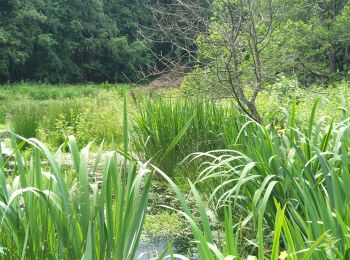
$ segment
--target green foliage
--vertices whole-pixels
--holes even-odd
[[[239,100],[244,103],[244,98],[240,97],[239,85],[244,84],[243,90],[249,98],[257,85],[254,81],[255,74],[258,68],[262,70],[261,81],[264,90],[269,90],[269,85],[283,82],[286,78],[296,80],[298,85],[308,87],[315,83],[331,86],[349,78],[350,53],[349,44],[350,40],[348,30],[350,18],[348,1],[321,1],[317,2],[306,0],[300,1],[270,1],[264,2],[238,1],[213,1],[212,12],[212,19],[208,21],[210,25],[207,32],[198,35],[196,40],[198,65],[186,78],[182,88],[188,92],[195,95],[216,96],[230,96]],[[256,34],[261,65],[256,67],[252,38]],[[256,33],[252,33],[249,23],[250,19],[254,20]],[[271,3],[270,9],[265,7],[267,3]],[[248,14],[248,10],[252,10],[252,18]]]
[[[267,250],[263,247],[266,240],[267,236],[263,236],[262,224],[259,224],[258,232],[256,238],[257,243],[251,240],[251,243],[258,247],[259,253],[255,255],[249,254],[238,249],[240,243],[238,235],[242,233],[245,227],[241,225],[234,225],[233,220],[232,209],[230,205],[226,205],[224,209],[225,213],[224,230],[225,235],[223,241],[216,243],[213,242],[213,232],[211,229],[208,218],[205,211],[206,207],[203,202],[195,186],[190,181],[191,190],[196,202],[196,210],[200,212],[200,218],[195,218],[177,185],[164,173],[156,167],[156,171],[167,180],[174,190],[179,199],[184,211],[178,211],[178,213],[185,217],[190,225],[197,247],[200,259],[218,259],[222,260],[227,259],[269,259],[273,260],[282,259],[287,259],[287,257],[292,257],[292,259],[309,259],[317,254],[316,250],[321,243],[325,242],[327,232],[323,233],[314,241],[308,241],[304,244],[300,244],[303,250],[295,251],[295,244],[302,235],[302,231],[291,226],[285,214],[286,206],[282,208],[275,200],[276,212],[273,224],[273,241],[270,248]],[[284,243],[285,248],[290,250],[281,252],[281,243]],[[262,214],[259,214],[259,223],[262,223]],[[190,259],[185,257],[183,259]]]
[[[79,116],[88,101],[86,100],[72,99],[74,100],[63,100],[47,101],[39,103],[40,105],[42,118],[41,119],[38,130],[38,137],[44,142],[56,147],[63,143],[67,136],[76,134]],[[85,146],[88,143],[84,143]]]
[[[78,114],[81,109],[82,102],[80,105],[77,101],[62,101],[56,100],[54,101],[45,101],[39,102],[27,101],[14,104],[10,110],[9,117],[9,123],[11,128],[15,133],[27,138],[35,137],[39,137],[39,133],[41,133],[45,127],[46,131],[50,132],[57,129],[60,122],[65,121],[64,125],[75,128]],[[58,134],[61,136],[60,141],[62,141],[62,131]]]
[[[116,87],[113,85],[102,85],[98,88],[91,85],[82,87],[76,86],[67,86],[57,87],[45,85],[34,86],[25,84],[17,87],[6,87],[3,91],[5,98],[4,107],[8,107],[3,112],[5,118],[8,117],[5,123],[15,132],[27,137],[36,137],[52,147],[56,147],[65,141],[65,136],[75,135],[80,145],[86,145],[92,140],[98,143],[105,140],[108,145],[121,143],[121,134],[122,108],[121,89],[128,86],[119,85]],[[10,101],[16,96],[18,97],[16,102]]]
[[[17,82],[21,80],[27,80],[56,83],[63,82],[104,82],[127,81],[124,75],[131,79],[135,79],[136,75],[135,68],[139,69],[153,60],[147,49],[147,43],[136,38],[140,23],[146,24],[149,18],[141,3],[137,1],[103,1],[99,0],[77,1],[56,1],[30,0],[23,4],[17,1],[1,1],[0,6],[0,83],[11,82]],[[122,45],[118,45],[118,53],[116,53],[116,39],[123,39]]]
[[[224,151],[220,150],[194,154],[194,158],[200,158],[203,162],[196,182],[204,186],[200,187],[210,194],[209,201],[213,202],[218,212],[222,214],[222,208],[231,203],[233,212],[242,218],[241,228],[246,227],[248,222],[258,223],[261,214],[270,230],[277,229],[273,219],[277,220],[281,209],[276,205],[275,200],[282,205],[286,205],[285,216],[287,227],[283,228],[283,248],[296,259],[300,257],[300,252],[308,247],[310,251],[317,247],[321,249],[315,252],[315,259],[325,259],[336,258],[343,259],[346,252],[350,246],[348,238],[349,234],[349,213],[350,206],[348,197],[349,173],[348,165],[349,157],[349,124],[348,119],[335,124],[333,120],[316,122],[315,118],[317,105],[316,102],[311,111],[308,126],[300,129],[296,124],[296,110],[294,102],[291,113],[287,115],[290,124],[284,129],[280,129],[272,125],[265,127],[253,122],[247,122],[241,129],[235,141],[236,149]],[[277,253],[271,259],[276,259]]]
[[[133,119],[133,144],[136,152],[143,158],[150,160],[170,175],[174,174],[174,170],[183,159],[188,155],[196,151],[200,152],[227,147],[233,144],[236,135],[239,131],[240,127],[244,124],[245,119],[237,113],[235,108],[229,105],[221,104],[210,101],[185,99],[178,98],[173,100],[157,99],[143,102],[140,113],[135,115]]]
[[[122,108],[121,106],[122,102],[120,98],[116,94],[112,100],[110,97],[110,92],[105,92],[107,93],[100,94],[95,101],[86,102],[84,107],[80,113],[77,118],[76,131],[77,139],[82,143],[88,143],[90,139],[101,143],[103,139],[109,144],[113,142],[118,143],[122,142],[122,134],[120,130],[122,123],[121,121],[122,117]]]
[[[0,212],[1,219],[0,228],[0,243],[7,259],[30,258],[46,258],[103,259],[108,258],[133,259],[140,237],[147,206],[147,198],[150,185],[150,176],[144,177],[145,181],[141,194],[139,193],[143,177],[139,175],[136,162],[130,161],[122,162],[117,159],[115,152],[109,152],[104,161],[104,170],[100,190],[97,183],[88,183],[91,179],[88,167],[88,146],[79,152],[75,139],[70,137],[68,143],[74,164],[74,172],[62,172],[59,159],[49,152],[42,143],[35,139],[23,140],[31,145],[32,149],[31,161],[23,161],[23,167],[19,165],[17,171],[11,173],[12,177],[5,186],[1,185],[0,198],[1,203]],[[41,166],[41,158],[47,158],[52,173],[47,173]],[[1,179],[5,178],[4,173],[4,166],[2,162],[0,171]],[[23,158],[18,149],[16,155],[19,164]],[[118,194],[117,199],[113,199],[113,194]]]
[[[276,125],[278,125],[283,128],[289,123],[285,111],[288,107],[292,107],[295,99],[296,103],[296,121],[298,126],[302,128],[307,126],[308,118],[311,104],[318,100],[319,100],[319,108],[316,112],[316,116],[317,120],[329,117],[333,118],[336,122],[340,122],[346,118],[350,110],[349,104],[350,100],[349,83],[344,81],[338,84],[334,87],[323,87],[319,85],[314,85],[307,88],[301,88],[296,86],[296,80],[292,79],[283,78],[274,84],[270,85],[266,91],[262,91],[257,100],[257,106],[262,116],[267,122],[274,121]]]
[[[1,87],[0,91],[1,93],[1,101],[10,101],[16,99],[43,100],[54,99],[52,100],[71,98],[83,97],[94,96],[100,89],[109,88],[115,88],[115,85],[109,84],[94,85],[90,84],[84,85],[58,85],[46,84],[36,83],[38,84],[31,83],[27,83],[21,82],[21,83],[13,85],[8,84]]]
[[[6,110],[7,112],[6,108],[6,105],[2,104],[0,106],[0,125],[5,124],[6,122]]]
[[[151,238],[154,237],[162,236],[167,237],[177,237],[186,227],[185,223],[183,223],[183,220],[180,215],[177,214],[173,212],[164,211],[160,213],[155,215],[150,215],[145,219],[144,230],[145,234]]]
[[[342,108],[344,121],[318,117],[317,107],[323,105],[321,100],[317,100],[311,108],[308,100],[308,117],[300,127],[298,123],[298,101],[294,100],[290,109],[284,111],[286,123],[282,126],[274,123],[264,126],[249,120],[227,104],[178,98],[174,100],[155,99],[142,104],[140,114],[134,116],[132,141],[137,153],[155,163],[154,169],[171,185],[183,209],[176,212],[188,220],[201,259],[275,259],[347,259],[350,246],[349,233],[350,220],[349,165],[350,125],[346,109]],[[147,198],[151,183],[149,171],[128,156],[128,127],[126,105],[126,90],[124,89],[124,101],[123,122],[119,122],[119,127],[123,126],[123,162],[115,152],[108,152],[103,157],[99,149],[93,169],[89,165],[89,144],[79,153],[76,138],[70,136],[56,154],[52,154],[39,140],[11,135],[16,167],[8,170],[9,163],[0,158],[0,253],[8,259],[29,258],[44,258],[133,259],[140,237],[147,208]],[[61,121],[79,128],[79,119],[86,117],[84,121],[96,137],[98,132],[94,132],[93,118],[104,114],[101,104],[112,105],[107,98],[110,92],[102,92],[91,107],[76,104],[77,112],[62,101],[52,108],[54,115],[64,111]],[[195,183],[188,181],[195,208],[187,200],[173,180],[156,166],[167,167],[171,176],[179,162],[195,150],[189,158],[199,170]],[[213,205],[223,220],[223,238],[215,236],[206,210]],[[69,169],[62,167],[62,150],[68,145],[73,164]],[[163,217],[173,232],[179,223],[179,218],[166,213]],[[104,166],[100,182],[94,182],[98,176],[96,170],[101,159]],[[24,144],[29,145],[29,159],[20,152]],[[287,84],[294,86],[295,82],[284,79],[283,84],[273,86],[278,89]],[[186,164],[186,173],[192,170],[191,164]],[[159,228],[150,219],[148,226]],[[48,165],[42,166],[42,159],[47,159]],[[289,92],[280,99],[290,99]],[[56,120],[54,116],[45,120],[52,122]]]
[[[36,137],[39,126],[42,116],[41,112],[43,111],[39,105],[35,103],[23,102],[25,103],[17,104],[13,109],[12,107],[9,119],[11,129],[18,134],[26,138]]]
[[[123,36],[124,37],[117,37],[113,38],[108,42],[109,52],[115,68],[115,70],[113,73],[114,79],[113,77],[114,82],[127,82],[130,80],[137,81],[136,71],[148,63],[151,63],[153,58],[151,53],[146,49],[150,47],[150,43],[147,41],[142,41],[140,40],[130,43],[127,37]]]
[[[151,185],[151,174],[138,166],[137,162],[133,161],[129,158],[127,149],[123,151],[123,158],[115,152],[107,152],[103,160],[103,172],[99,183],[93,181],[96,174],[96,167],[101,159],[101,150],[96,158],[95,166],[91,171],[88,165],[90,142],[80,153],[75,137],[69,136],[65,145],[68,145],[73,164],[69,171],[62,170],[60,152],[52,154],[43,143],[35,139],[27,139],[11,134],[16,163],[15,167],[10,173],[10,177],[5,175],[7,164],[0,156],[0,254],[8,259],[66,258],[83,259],[134,259],[146,215],[148,195]],[[21,152],[24,143],[31,145],[31,159],[26,161]],[[48,161],[49,172],[41,166],[44,158]],[[127,117],[124,117],[123,124],[128,125]],[[22,141],[17,147],[16,139]],[[124,131],[124,137],[129,134]],[[128,138],[123,139],[128,142]]]

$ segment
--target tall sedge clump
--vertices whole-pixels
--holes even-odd
[[[64,170],[61,166],[59,152],[55,154],[51,153],[44,144],[35,139],[28,139],[12,134],[16,169],[5,176],[5,170],[8,165],[8,161],[4,161],[0,157],[0,258],[13,259],[133,259],[139,242],[147,207],[148,193],[151,186],[151,175],[140,169],[136,162],[127,156],[128,138],[124,138],[124,146],[123,157],[113,151],[102,155],[100,148],[93,170],[89,165],[90,157],[89,149],[90,144],[80,151],[74,137],[70,136],[67,141],[73,164],[71,170]],[[21,149],[24,143],[30,144],[31,156],[29,161],[24,159]],[[124,135],[127,136],[127,118],[125,112],[124,119]],[[97,173],[97,165],[103,162],[103,173]],[[100,176],[100,182],[92,182],[91,176]],[[48,167],[42,167],[42,159],[48,160]],[[16,144],[15,139],[20,140],[20,145]]]
[[[175,100],[156,99],[151,101],[147,101],[142,105],[140,113],[133,118],[133,137],[132,142],[135,152],[143,159],[150,160],[169,175],[172,176],[176,171],[180,163],[190,154],[196,152],[206,152],[210,150],[228,148],[234,144],[235,137],[246,120],[244,116],[240,115],[234,107],[229,104],[195,99],[179,98]],[[181,165],[189,171],[188,166]]]

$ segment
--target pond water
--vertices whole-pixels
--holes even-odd
[[[180,254],[188,257],[194,260],[200,259],[196,253],[196,248],[191,247],[189,238],[171,238],[163,236],[159,236],[154,238],[141,241],[141,242],[137,251],[135,259],[146,260],[155,259],[165,251],[169,244],[170,244],[174,254]],[[169,255],[169,251],[168,253],[165,255]]]
[[[12,155],[13,151],[13,149],[7,146],[3,140],[0,140],[1,149],[2,153],[3,156],[8,157]]]

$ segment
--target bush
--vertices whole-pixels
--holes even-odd
[[[41,108],[43,111],[43,115],[41,123],[40,122],[39,136],[41,140],[55,147],[61,145],[64,141],[66,136],[73,135],[76,133],[77,126],[78,122],[78,118],[83,109],[83,108],[88,101],[81,99],[76,99],[72,100],[64,100],[46,101],[41,103]]]

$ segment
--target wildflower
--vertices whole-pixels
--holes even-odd
[[[287,259],[288,255],[289,254],[285,251],[282,251],[280,254],[279,258],[277,258],[283,260]]]

